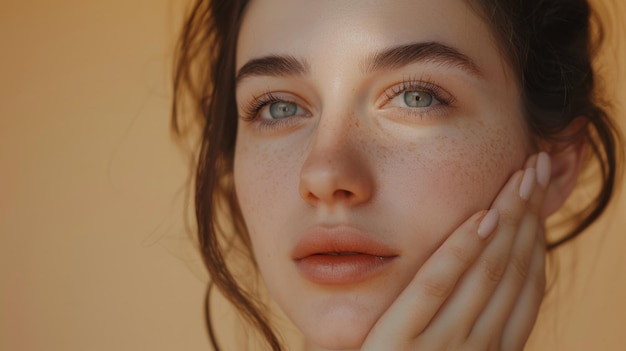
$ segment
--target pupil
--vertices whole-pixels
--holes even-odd
[[[432,101],[432,96],[429,94],[421,92],[407,92],[404,96],[405,103],[411,107],[426,107],[430,105]]]
[[[287,102],[278,102],[270,105],[270,113],[273,118],[283,118],[293,116],[297,112],[297,108],[296,104]]]

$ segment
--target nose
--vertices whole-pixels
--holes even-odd
[[[352,207],[368,202],[373,195],[375,186],[372,165],[372,158],[358,141],[359,128],[354,125],[346,126],[342,128],[320,122],[314,136],[311,148],[301,169],[299,189],[300,195],[305,201],[314,206],[324,205],[331,206],[339,204]]]

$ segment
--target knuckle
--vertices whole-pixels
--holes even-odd
[[[518,254],[513,254],[511,258],[511,262],[510,263],[517,275],[520,280],[524,281],[529,273],[530,263],[530,259],[528,255]]]
[[[517,208],[506,208],[501,210],[500,214],[500,218],[501,222],[507,223],[512,226],[515,227],[518,225],[521,219],[521,211]]]
[[[447,249],[450,255],[464,266],[466,266],[470,264],[473,260],[472,254],[471,253],[467,248],[456,245],[452,245]]]
[[[506,260],[500,257],[495,258],[485,259],[483,262],[483,272],[485,277],[488,281],[496,283],[500,282],[503,278],[505,273],[507,264],[506,265]]]
[[[423,281],[421,285],[424,292],[427,296],[438,298],[444,298],[448,296],[451,292],[453,288],[453,284],[441,278],[428,278]]]

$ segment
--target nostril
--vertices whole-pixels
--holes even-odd
[[[337,200],[345,200],[349,199],[355,195],[351,192],[347,190],[343,189],[338,189],[333,193],[333,197]]]
[[[317,194],[312,192],[308,192],[304,198],[308,202],[312,204],[316,204],[320,201],[326,203],[351,203],[357,196],[352,192],[348,190],[342,189],[338,189],[330,193],[326,193],[330,196],[326,196],[322,193]]]
[[[301,198],[310,204],[316,206],[321,204],[328,205],[333,205],[337,202],[352,206],[369,200],[374,188],[373,178],[369,164],[360,152],[348,147],[330,150],[321,147],[315,149],[311,152],[302,166],[300,177],[299,190]]]

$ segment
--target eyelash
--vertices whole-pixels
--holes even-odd
[[[417,91],[431,94],[440,104],[431,107],[421,108],[403,108],[402,110],[409,116],[413,116],[417,115],[422,118],[431,113],[435,112],[440,108],[444,108],[453,104],[455,100],[451,95],[438,85],[427,79],[408,78],[410,79],[404,79],[401,83],[388,88],[384,91],[385,101],[381,104],[381,108],[394,98],[406,92]],[[249,122],[256,122],[259,129],[268,130],[281,128],[289,126],[296,122],[296,118],[288,118],[272,120],[265,120],[260,118],[260,112],[267,106],[274,103],[281,102],[298,103],[292,100],[278,97],[269,91],[262,94],[254,96],[243,110],[242,120]]]
[[[281,128],[289,126],[297,120],[294,118],[289,118],[270,120],[265,120],[260,117],[260,112],[268,105],[279,102],[287,102],[297,104],[295,101],[283,98],[279,98],[270,91],[268,91],[263,94],[252,97],[251,101],[245,107],[243,111],[242,120],[249,122],[256,122],[259,129],[269,131],[269,130]]]
[[[403,80],[402,83],[398,84],[386,89],[384,92],[385,99],[379,107],[382,107],[401,94],[408,92],[424,92],[432,95],[433,98],[437,100],[439,104],[434,106],[422,108],[402,108],[403,112],[410,116],[417,116],[424,117],[431,113],[436,112],[440,109],[453,105],[455,101],[454,97],[438,85],[428,79],[420,78],[409,78]]]
[[[269,91],[261,95],[253,96],[251,100],[244,109],[242,119],[248,121],[252,121],[256,119],[260,111],[267,105],[278,102],[283,101],[271,93]]]

